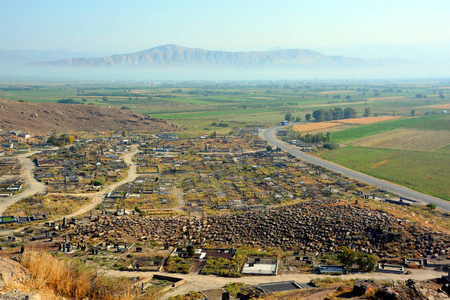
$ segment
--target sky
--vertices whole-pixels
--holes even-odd
[[[211,50],[242,51],[261,51],[278,47],[285,48],[328,49],[368,45],[417,46],[450,44],[450,23],[448,16],[450,9],[450,1],[446,0],[339,0],[278,0],[274,1],[264,0],[192,0],[188,1],[162,0],[129,0],[125,1],[109,0],[0,0],[0,49],[67,50],[89,52],[130,53],[166,44],[174,44]]]

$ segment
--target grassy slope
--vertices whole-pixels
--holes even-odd
[[[415,151],[408,151],[366,148],[348,146],[339,149],[323,153],[321,157],[352,169],[366,173],[373,176],[403,185],[422,192],[428,193],[450,201],[450,188],[448,184],[448,178],[450,178],[450,156],[445,153],[435,153]]]

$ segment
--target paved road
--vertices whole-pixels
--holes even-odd
[[[371,176],[355,171],[322,159],[306,154],[303,152],[298,150],[293,146],[278,140],[275,136],[275,131],[282,126],[274,126],[260,132],[262,138],[274,146],[279,148],[307,162],[318,165],[343,175],[389,191],[389,192],[403,197],[421,201],[428,203],[434,203],[439,208],[450,213],[450,202],[442,199],[418,192]]]
[[[33,171],[35,167],[35,165],[29,157],[38,152],[36,151],[30,152],[16,156],[16,157],[21,165],[21,175],[25,181],[25,189],[22,193],[1,199],[0,200],[0,215],[2,215],[10,205],[14,204],[20,200],[27,197],[34,195],[39,192],[45,192],[46,189],[44,184],[36,180],[33,175]]]

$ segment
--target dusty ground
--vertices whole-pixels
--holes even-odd
[[[147,277],[155,274],[159,274],[172,276],[185,279],[185,283],[169,291],[162,299],[167,299],[171,296],[188,293],[190,291],[197,291],[205,289],[211,289],[221,287],[228,283],[235,282],[241,282],[252,285],[263,283],[283,281],[295,281],[299,283],[307,283],[313,279],[318,278],[330,277],[330,275],[304,274],[287,274],[279,275],[275,277],[271,276],[249,276],[238,278],[227,278],[210,275],[186,274],[151,273],[147,272],[126,272],[122,271],[108,270],[104,274],[117,277],[123,276],[132,277],[138,276]],[[439,278],[447,273],[424,269],[419,270],[412,270],[412,274],[408,275],[389,274],[381,273],[362,273],[358,274],[340,275],[341,279],[353,279],[398,280],[406,280],[411,278],[415,280],[426,280],[435,278]]]
[[[131,131],[164,132],[178,130],[175,126],[168,124],[163,120],[147,117],[128,110],[90,105],[76,104],[44,103],[34,103],[13,101],[0,98],[0,128],[5,131],[14,130],[19,130],[36,134],[61,133],[83,131],[103,131],[124,130]]]

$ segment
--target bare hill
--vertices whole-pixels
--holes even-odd
[[[13,101],[0,98],[0,129],[5,131],[14,130],[19,130],[36,134],[63,133],[81,131],[105,131],[118,130],[155,132],[167,132],[177,130],[176,126],[167,124],[165,120],[151,118],[128,110],[113,108],[79,104],[41,103],[34,103]]]

